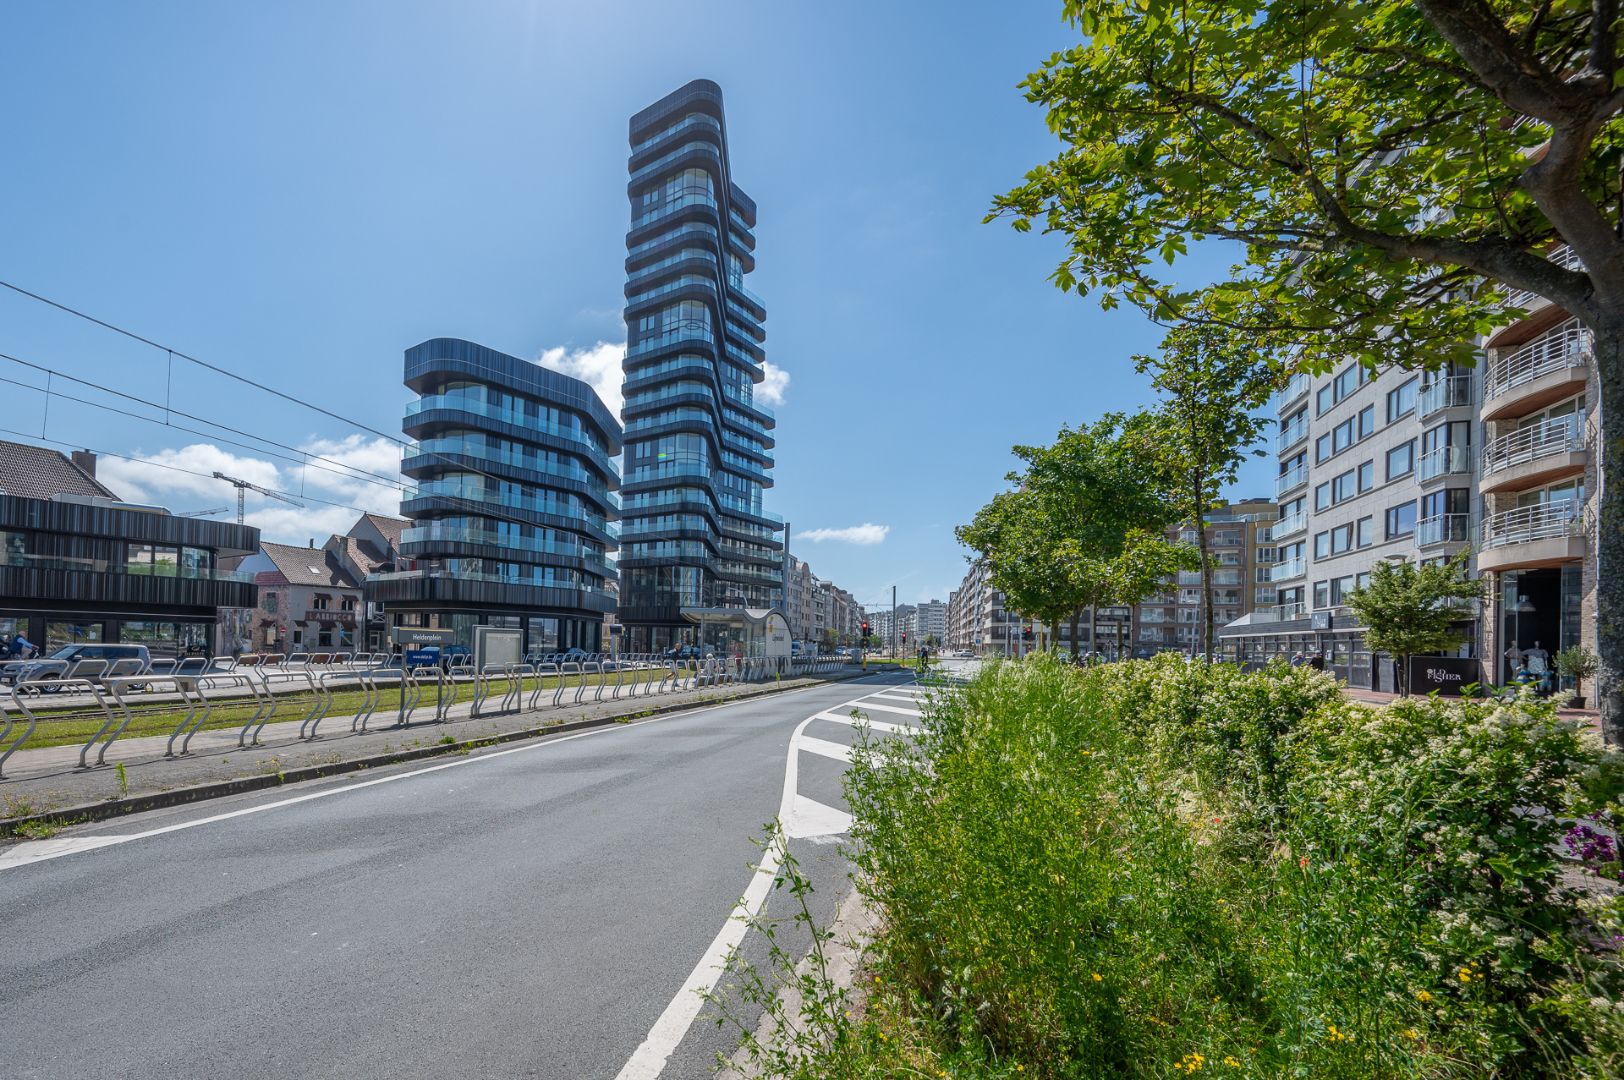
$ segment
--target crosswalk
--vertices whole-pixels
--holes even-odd
[[[878,735],[910,735],[923,714],[924,698],[930,691],[922,687],[910,686],[890,686],[830,710],[821,711],[803,720],[792,735],[786,776],[794,791],[783,826],[786,837],[793,839],[831,838],[849,831],[853,820],[848,812],[801,791],[800,760],[803,754],[849,764],[853,750],[852,740],[859,725]]]

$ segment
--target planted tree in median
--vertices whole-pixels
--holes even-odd
[[[1153,466],[1165,489],[1164,497],[1179,519],[1195,531],[1202,581],[1202,652],[1209,663],[1212,659],[1214,639],[1213,584],[1205,524],[1206,516],[1223,503],[1220,492],[1235,481],[1245,458],[1263,453],[1256,446],[1270,422],[1255,414],[1268,397],[1268,366],[1255,339],[1209,322],[1185,322],[1168,333],[1160,355],[1134,357],[1139,372],[1148,373],[1162,397],[1156,409],[1134,428],[1142,440],[1141,455]]]
[[[1408,697],[1410,657],[1459,647],[1463,637],[1455,628],[1461,614],[1452,601],[1480,599],[1483,581],[1466,577],[1470,552],[1464,548],[1447,562],[1425,564],[1384,560],[1374,564],[1369,582],[1343,597],[1346,604],[1366,628],[1364,641],[1373,652],[1386,652],[1399,659],[1397,683],[1401,694]]]
[[[1472,361],[1476,338],[1508,320],[1506,293],[1520,289],[1549,298],[1593,331],[1602,416],[1604,490],[1624,491],[1624,239],[1620,233],[1620,161],[1624,146],[1620,6],[1617,0],[1379,0],[1356,4],[1316,0],[1065,0],[1063,10],[1087,40],[1056,55],[1026,81],[1029,99],[1043,105],[1064,149],[993,206],[1025,231],[1035,219],[1069,239],[1069,253],[1053,277],[1061,289],[1100,290],[1106,307],[1125,299],[1168,321],[1191,315],[1194,295],[1157,271],[1206,238],[1236,241],[1247,265],[1236,279],[1213,288],[1202,317],[1241,331],[1283,333],[1299,348],[1299,367],[1321,372],[1346,358],[1415,368]],[[1605,728],[1615,742],[1624,732],[1624,499],[1604,499],[1597,535],[1601,701]],[[1570,245],[1582,268],[1565,268],[1542,256],[1557,241]]]

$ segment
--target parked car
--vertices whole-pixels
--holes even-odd
[[[140,660],[140,670],[132,674],[144,674],[151,670],[150,652],[146,646],[130,644],[78,644],[61,647],[49,656],[20,663],[7,668],[2,677],[14,685],[35,684],[39,690],[55,690],[52,686],[37,685],[56,681],[66,676],[77,662],[88,660],[105,660],[110,665],[121,660]]]

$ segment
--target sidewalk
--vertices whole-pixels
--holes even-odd
[[[819,675],[805,675],[777,682],[738,684],[595,702],[589,687],[580,706],[571,703],[572,690],[561,707],[553,708],[549,691],[537,710],[494,711],[501,698],[486,701],[479,718],[470,718],[471,701],[466,689],[444,724],[433,721],[433,706],[418,709],[418,720],[400,728],[389,713],[373,714],[366,733],[351,733],[352,716],[330,716],[321,721],[316,739],[300,741],[298,720],[267,724],[256,746],[238,748],[239,727],[198,732],[184,757],[164,757],[168,735],[134,737],[114,742],[101,768],[94,765],[99,747],[90,752],[91,768],[78,768],[82,744],[20,750],[5,763],[5,779],[0,781],[0,838],[8,834],[10,822],[42,813],[70,810],[95,818],[232,793],[405,758],[455,752],[470,743],[535,737],[632,718],[760,696],[857,677],[865,673],[857,668]],[[115,766],[124,765],[123,784]]]

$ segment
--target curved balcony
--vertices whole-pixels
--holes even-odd
[[[1522,507],[1487,517],[1482,523],[1477,560],[1479,570],[1485,572],[1524,568],[1552,567],[1584,559],[1589,522],[1580,505],[1574,499]]]
[[[1575,416],[1548,419],[1492,441],[1484,450],[1480,490],[1485,493],[1524,489],[1583,472],[1588,460],[1588,443]]]
[[[605,591],[577,586],[549,585],[515,580],[493,575],[435,570],[421,570],[368,575],[368,592],[377,602],[400,605],[463,606],[498,608],[524,608],[536,611],[585,612],[601,613],[615,610],[615,596]]]
[[[1415,542],[1420,548],[1451,543],[1463,543],[1468,540],[1470,532],[1470,514],[1443,514],[1422,519],[1417,522],[1415,528]]]
[[[1292,376],[1280,390],[1273,396],[1273,408],[1278,413],[1285,412],[1290,406],[1307,395],[1311,386],[1312,380],[1308,375],[1299,373]]]
[[[1417,398],[1416,415],[1418,419],[1424,419],[1447,408],[1468,407],[1473,404],[1473,381],[1470,375],[1455,375],[1437,379],[1422,387]]]
[[[1308,483],[1308,468],[1306,464],[1299,464],[1277,476],[1276,487],[1276,499],[1283,498],[1290,492]]]
[[[1527,413],[1582,390],[1586,384],[1593,351],[1591,333],[1573,321],[1513,349],[1491,349],[1485,377],[1484,400],[1481,419],[1492,420]]]
[[[1469,447],[1447,445],[1437,447],[1421,455],[1416,464],[1417,479],[1422,483],[1443,477],[1470,474],[1472,470],[1472,455]]]

